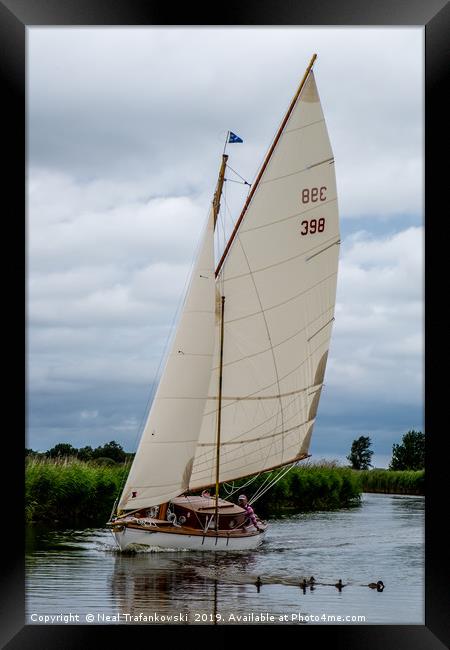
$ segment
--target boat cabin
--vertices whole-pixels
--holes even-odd
[[[209,529],[215,530],[215,497],[187,496],[183,495],[172,499],[169,503],[160,506],[133,512],[132,516],[139,519],[149,518],[160,524],[165,523],[201,530]],[[247,517],[244,509],[233,503],[219,498],[218,503],[219,526],[220,530],[233,530],[242,527],[246,522]]]
[[[211,497],[191,496],[181,496],[171,500],[169,505],[168,512],[172,511],[176,518],[175,523],[196,529],[215,528],[215,498]],[[219,529],[231,530],[243,526],[246,520],[246,514],[244,509],[235,504],[219,498],[218,503]]]

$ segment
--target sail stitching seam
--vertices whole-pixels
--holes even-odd
[[[326,310],[322,312],[314,319],[310,322],[304,327],[300,329],[293,334],[287,338],[272,346],[272,348],[267,348],[246,356],[224,364],[224,367],[233,365],[241,361],[255,357],[259,355],[267,352],[271,349],[275,349],[283,345],[287,342],[293,339],[313,325],[313,323],[321,318],[328,312],[334,309],[333,304],[326,309]],[[307,339],[308,341],[311,339]]]
[[[281,302],[266,308],[265,311],[267,312],[271,310],[275,309],[289,303],[299,298],[303,295],[311,291],[317,287],[321,284],[337,275],[337,271],[336,271],[326,276],[310,287]],[[255,312],[226,321],[226,324],[232,323],[249,318],[257,315],[261,313],[260,311]]]
[[[283,380],[300,369],[307,361],[306,358],[304,361],[291,371],[282,377],[281,380]],[[274,382],[252,393],[245,397],[250,397],[257,394],[257,393],[270,388],[277,384]],[[316,349],[311,352],[311,356],[312,355],[323,347],[324,343],[321,343]],[[204,414],[206,418],[206,416],[214,414],[218,410],[216,409],[213,410],[208,412]],[[227,408],[235,403],[233,402],[222,407]]]
[[[266,420],[261,422],[248,430],[237,435],[233,438],[232,438],[227,442],[234,443],[244,443],[248,440],[239,441],[238,438],[248,434],[262,426],[266,424],[278,416],[279,412],[272,414],[272,416]],[[301,415],[306,408],[302,407],[287,418],[286,423]],[[276,428],[274,425],[265,435],[258,436],[255,440],[261,440],[272,435]],[[296,399],[294,398],[286,405],[286,409],[289,409],[292,405],[296,403]],[[200,446],[208,446],[210,443],[199,443]],[[321,390],[322,386],[320,388],[316,390]]]
[[[232,280],[238,279],[277,267],[292,261],[303,257],[311,252],[318,247],[317,246],[308,250],[293,256],[267,266],[258,268],[259,269],[250,270],[250,273],[245,273],[235,276],[226,279],[225,282],[228,282]],[[331,238],[322,243],[326,244],[332,240]]]
[[[250,457],[254,456],[254,450],[250,450],[247,454],[240,451],[239,457],[242,458]],[[292,459],[286,460],[274,467],[279,467],[299,459],[298,454]],[[287,446],[285,450],[286,451],[293,448],[298,448],[298,440],[293,443]],[[205,473],[205,470],[201,470],[199,471],[193,472],[192,476],[198,476],[198,474]],[[237,470],[248,467],[248,464],[244,464],[239,466],[235,468]],[[234,457],[231,461],[224,461],[224,465],[230,464],[236,462]],[[300,454],[300,459],[306,457],[308,454]],[[264,447],[270,447],[273,445],[273,441],[269,444]],[[234,480],[230,478],[226,480]]]
[[[321,120],[317,120],[302,126],[293,128],[291,129],[286,129],[283,131],[283,135],[287,133],[291,133],[297,131],[307,128],[313,125],[325,122],[324,118],[319,119]]]

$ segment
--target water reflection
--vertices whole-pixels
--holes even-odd
[[[178,611],[188,613],[192,607],[194,601],[199,609],[210,611],[214,621],[217,610],[218,584],[230,583],[234,585],[248,584],[256,563],[255,556],[246,552],[236,553],[215,553],[211,554],[197,553],[156,552],[131,555],[114,554],[114,567],[109,580],[111,600],[116,603],[119,610],[132,613],[139,612],[150,613],[154,611]]]

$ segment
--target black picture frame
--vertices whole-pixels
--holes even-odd
[[[22,364],[17,362],[17,351],[23,348],[23,292],[26,275],[25,182],[26,157],[25,100],[26,27],[40,25],[232,25],[425,26],[425,156],[426,272],[425,364],[427,455],[426,520],[425,625],[303,626],[299,628],[276,628],[276,636],[290,637],[294,643],[325,643],[328,636],[336,649],[365,648],[438,650],[450,645],[447,589],[448,543],[442,529],[446,509],[444,482],[446,458],[440,448],[447,431],[440,428],[439,409],[445,402],[442,389],[445,384],[446,351],[443,313],[438,311],[443,299],[433,303],[432,295],[446,277],[443,265],[446,256],[443,250],[446,212],[437,207],[447,191],[446,164],[440,163],[447,121],[444,80],[448,62],[449,5],[443,0],[379,2],[368,0],[325,0],[320,3],[260,1],[256,3],[232,1],[219,7],[220,14],[212,17],[202,3],[173,7],[147,0],[0,0],[0,72],[5,92],[3,103],[4,144],[9,136],[9,145],[4,146],[3,198],[10,206],[4,213],[4,226],[13,226],[12,236],[4,232],[5,250],[12,240],[17,245],[8,261],[4,288],[5,321],[12,322],[8,315],[13,311],[18,320],[9,331],[16,343],[13,368],[25,368],[25,356]],[[15,414],[4,434],[7,457],[3,462],[13,468],[8,478],[3,480],[3,496],[5,500],[3,536],[11,541],[3,555],[0,630],[2,646],[11,650],[29,648],[91,648],[100,643],[122,644],[136,634],[148,643],[154,640],[145,626],[41,626],[25,625],[24,539],[22,522],[14,520],[21,511],[24,497],[23,458],[24,436],[18,432],[18,414],[26,411],[23,373],[9,372],[7,386],[18,399],[8,410]],[[263,626],[223,626],[209,629],[206,642],[220,647],[235,641],[252,643],[270,630]],[[185,643],[187,632],[193,641],[196,628],[170,627],[170,642]],[[205,643],[205,634],[200,634],[197,641]]]

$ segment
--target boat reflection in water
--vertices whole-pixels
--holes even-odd
[[[114,567],[110,579],[111,598],[122,615],[122,623],[129,622],[135,624],[141,621],[131,619],[125,620],[124,615],[154,617],[142,620],[143,623],[154,622],[171,622],[166,620],[159,621],[158,616],[182,616],[173,620],[174,623],[213,623],[217,620],[218,604],[218,584],[225,588],[231,583],[234,590],[246,590],[249,582],[253,582],[252,574],[256,569],[256,557],[247,553],[209,553],[207,563],[203,553],[166,552],[144,552],[131,555],[118,553],[115,558]]]

